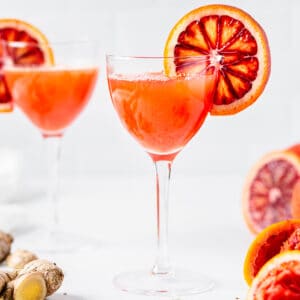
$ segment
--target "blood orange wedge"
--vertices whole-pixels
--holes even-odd
[[[279,253],[284,252],[290,250],[300,250],[300,219],[292,219],[279,222],[271,225],[266,228],[258,234],[251,244],[248,250],[244,263],[244,278],[249,285],[266,262]]]
[[[269,77],[270,71],[270,53],[267,38],[263,29],[249,14],[235,7],[224,5],[207,5],[196,9],[190,12],[180,19],[171,31],[166,42],[164,52],[164,56],[175,57],[174,61],[165,60],[165,72],[169,77],[178,73],[187,73],[191,70],[202,73],[216,71],[217,75],[215,91],[211,113],[214,115],[229,115],[234,114],[244,109],[253,103],[260,95],[263,91]]]
[[[255,278],[250,288],[247,296],[247,300],[300,300],[300,251],[288,251],[279,254],[266,263],[264,267],[260,271]]]
[[[41,31],[29,23],[15,19],[0,19],[0,68],[7,64],[11,65],[26,66],[38,65],[53,64],[53,54],[51,48],[45,46],[48,42],[46,38]],[[4,77],[3,73],[0,77],[0,111],[11,111],[12,107],[12,98]],[[28,43],[28,47],[24,47],[24,43],[18,50],[17,43],[11,48],[7,42]]]
[[[256,234],[269,225],[276,222],[300,216],[293,213],[291,202],[294,186],[300,178],[300,156],[290,148],[289,150],[271,152],[263,157],[253,166],[248,175],[244,186],[242,199],[243,213],[246,223],[251,231]]]

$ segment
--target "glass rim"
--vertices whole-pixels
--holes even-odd
[[[161,60],[168,59],[166,60],[173,59],[191,59],[195,60],[208,61],[209,59],[207,56],[201,55],[178,56],[173,56],[155,55],[151,56],[145,55],[124,55],[110,54],[110,53],[105,55],[107,60],[108,59],[128,60]]]

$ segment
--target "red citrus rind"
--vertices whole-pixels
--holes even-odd
[[[291,211],[294,218],[300,218],[300,179],[295,185],[293,190],[291,202]]]

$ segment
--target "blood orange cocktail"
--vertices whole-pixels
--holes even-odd
[[[82,110],[88,101],[96,80],[98,72],[96,68],[76,69],[58,69],[44,67],[46,68],[26,68],[6,69],[5,74],[6,79],[13,98],[15,102],[33,123],[39,128],[43,135],[61,135],[63,131],[77,116]]]
[[[115,285],[122,290],[140,294],[177,296],[198,293],[211,288],[212,284],[209,279],[189,271],[174,269],[169,262],[167,239],[168,233],[168,191],[172,164],[175,157],[197,132],[203,123],[211,107],[216,79],[214,70],[206,70],[204,74],[196,68],[191,68],[183,73],[164,74],[164,64],[173,62],[176,57],[126,57],[107,55],[107,74],[111,98],[115,109],[122,123],[127,130],[151,157],[154,163],[156,172],[157,234],[158,247],[157,256],[152,270],[138,271],[121,273],[114,278]],[[204,58],[198,57],[193,58],[185,57],[180,60],[189,66],[202,62]]]
[[[61,142],[66,130],[79,115],[90,99],[98,76],[99,62],[99,43],[87,41],[66,41],[55,43],[44,42],[37,44],[31,41],[23,42],[3,41],[4,53],[3,59],[4,65],[2,70],[4,78],[14,102],[22,111],[39,131],[44,138],[46,164],[44,182],[47,189],[45,195],[49,205],[44,209],[49,217],[43,224],[38,224],[28,239],[33,239],[38,251],[44,250],[49,251],[64,251],[78,249],[82,241],[71,234],[63,233],[60,227],[58,205],[58,173],[61,149]],[[42,64],[30,59],[30,55],[34,49],[45,58]],[[11,54],[15,55],[22,64],[12,64]]]
[[[168,160],[172,160],[176,155],[196,133],[201,126],[212,104],[211,99],[214,81],[214,76],[192,76],[188,78],[183,77],[175,78],[169,78],[162,73],[146,73],[138,76],[130,76],[116,75],[108,77],[113,104],[122,122],[130,133],[144,148],[151,156],[155,160],[161,160],[162,157]]]

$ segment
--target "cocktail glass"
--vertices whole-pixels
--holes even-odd
[[[209,290],[212,286],[212,281],[202,275],[182,269],[174,269],[169,260],[167,239],[168,233],[168,202],[169,186],[172,163],[177,155],[198,131],[203,123],[211,107],[215,80],[214,69],[209,67],[204,71],[200,72],[198,68],[191,68],[187,73],[179,73],[165,75],[163,66],[172,65],[176,57],[124,57],[107,55],[107,75],[112,103],[122,123],[127,130],[149,155],[154,162],[156,173],[157,215],[157,242],[158,248],[157,255],[153,268],[148,270],[124,273],[117,275],[114,279],[115,286],[124,291],[148,295],[163,295],[174,296],[200,293]],[[197,57],[179,58],[184,61],[187,66],[199,63],[203,66],[203,58]]]
[[[90,98],[98,76],[99,49],[97,42],[83,42],[66,42],[47,44],[40,44],[20,42],[3,42],[3,46],[8,56],[4,60],[4,73],[6,82],[16,106],[22,111],[40,132],[46,145],[47,172],[48,172],[46,180],[48,188],[47,195],[49,206],[45,208],[52,219],[47,221],[47,234],[43,231],[43,236],[48,242],[43,241],[40,246],[49,250],[66,247],[65,243],[66,239],[62,238],[58,245],[57,238],[62,229],[58,227],[58,199],[58,173],[61,148],[61,142],[66,130],[78,116],[87,104]],[[44,64],[31,63],[26,57],[22,58],[23,53],[28,53],[30,48],[35,51],[44,59]],[[18,57],[19,65],[15,65],[10,61],[11,57]],[[39,242],[36,238],[34,245]]]

